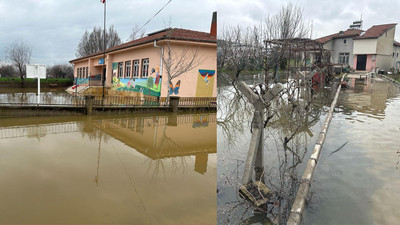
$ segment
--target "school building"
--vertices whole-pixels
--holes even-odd
[[[162,97],[172,96],[189,97],[216,97],[217,75],[217,29],[216,12],[214,12],[209,33],[177,28],[168,28],[151,33],[146,36],[105,50],[105,58],[103,51],[69,61],[74,67],[75,88],[90,87],[102,87],[104,81],[104,86],[113,91],[110,93],[126,93],[130,95],[148,95]]]

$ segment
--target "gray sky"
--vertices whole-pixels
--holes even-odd
[[[33,48],[31,63],[50,64],[64,64],[75,58],[76,48],[85,30],[92,30],[94,26],[103,26],[103,4],[98,0],[0,0],[0,60],[4,63],[4,48],[15,41],[22,41]],[[214,0],[173,0],[145,27],[146,33],[150,33],[165,28],[165,24],[170,20],[173,27],[180,27],[200,31],[209,32],[213,10],[216,11],[216,4]],[[107,26],[114,25],[123,43],[127,40],[135,24],[141,26],[169,1],[167,0],[107,0]]]
[[[290,3],[303,8],[303,15],[306,22],[313,21],[313,39],[331,34],[336,33],[341,30],[347,30],[354,20],[359,20],[362,13],[363,25],[363,29],[367,29],[374,25],[393,23],[400,23],[400,1],[396,0],[321,0],[285,0],[281,1],[265,0],[218,0],[217,6],[218,12],[218,28],[220,30],[224,26],[239,24],[246,25],[253,25],[259,23],[268,15],[273,15],[280,10],[281,6]],[[400,42],[400,30],[397,30],[395,39]]]
[[[352,22],[361,18],[361,13],[364,21],[363,29],[366,29],[376,24],[395,23],[400,22],[400,13],[396,12],[400,9],[400,1],[388,0],[369,0],[361,1],[339,0],[322,0],[318,1],[304,0],[291,1],[287,0],[282,1],[268,0],[172,0],[168,6],[145,27],[146,34],[164,28],[167,21],[171,18],[172,26],[201,31],[209,32],[212,12],[218,10],[218,29],[231,25],[252,25],[261,22],[266,16],[275,14],[283,4],[290,3],[303,7],[305,20],[309,21],[313,20],[313,39],[347,29]],[[3,55],[5,47],[15,41],[22,41],[33,48],[32,63],[49,64],[68,63],[68,61],[75,58],[76,48],[85,30],[90,30],[95,26],[103,26],[103,4],[98,0],[0,0],[0,61],[5,60]],[[114,25],[123,41],[127,40],[135,24],[141,26],[157,12],[169,0],[107,0],[107,25]],[[400,41],[400,31],[396,31],[396,40]]]

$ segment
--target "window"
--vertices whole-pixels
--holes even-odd
[[[85,78],[86,72],[86,68],[84,66],[82,69],[83,71],[82,78]]]
[[[339,62],[337,63],[344,64],[349,64],[349,53],[339,53]]]
[[[118,76],[119,78],[123,78],[123,64],[124,63],[120,62],[118,64]]]
[[[130,75],[131,71],[131,61],[126,61],[125,64],[125,77],[128,78],[129,78],[131,74]]]
[[[393,59],[395,55],[395,52],[393,52],[392,55]]]
[[[89,76],[87,75],[89,75],[88,71],[88,67],[86,67],[86,77],[84,78],[88,79]]]
[[[77,68],[76,74],[76,78],[79,78],[79,68]]]
[[[148,58],[146,59],[142,59],[142,77],[148,77],[148,70],[149,64],[149,60]]]
[[[80,68],[79,71],[79,78],[82,78],[82,68]]]
[[[345,39],[344,39],[343,42],[345,45],[347,40]]]
[[[134,60],[133,63],[133,72],[132,76],[135,77],[139,77],[139,60]]]
[[[396,57],[399,57],[399,53],[398,52]]]

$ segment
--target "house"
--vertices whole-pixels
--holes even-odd
[[[400,53],[400,43],[394,41],[394,37],[396,24],[394,23],[391,24],[375,25],[365,31],[361,30],[362,21],[356,21],[357,25],[351,25],[349,29],[340,32],[316,39],[321,45],[322,43],[324,49],[331,51],[331,62],[335,64],[340,64],[344,66],[349,66],[356,70],[366,71],[379,70],[389,71],[392,69],[400,69],[400,58],[397,53]]]
[[[396,24],[392,23],[393,24],[389,24],[377,25],[373,26],[367,30],[359,36],[354,38],[354,45],[353,52],[355,60],[354,59],[353,67],[357,70],[365,70],[370,71],[378,69],[388,71],[394,66],[393,59],[393,51],[395,30]]]
[[[168,28],[151,33],[146,36],[105,50],[105,56],[104,58],[103,51],[69,61],[74,65],[74,77],[77,85],[82,86],[102,86],[104,84],[107,88],[113,90],[108,93],[115,93],[133,96],[148,95],[162,97],[166,97],[172,95],[183,97],[216,97],[217,65],[216,12],[214,12],[211,26],[210,33],[177,28]],[[169,77],[176,75],[180,75],[170,80]]]
[[[341,31],[315,40],[322,44],[324,49],[331,51],[331,63],[343,64],[345,66],[352,66],[354,61],[353,54],[354,38],[358,36],[363,32],[359,29],[350,28],[345,31]]]

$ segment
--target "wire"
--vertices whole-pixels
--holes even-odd
[[[153,15],[154,16],[150,18],[143,26],[139,28],[137,32],[138,32],[143,28],[156,16],[169,4],[172,0],[169,0],[158,12]]]

